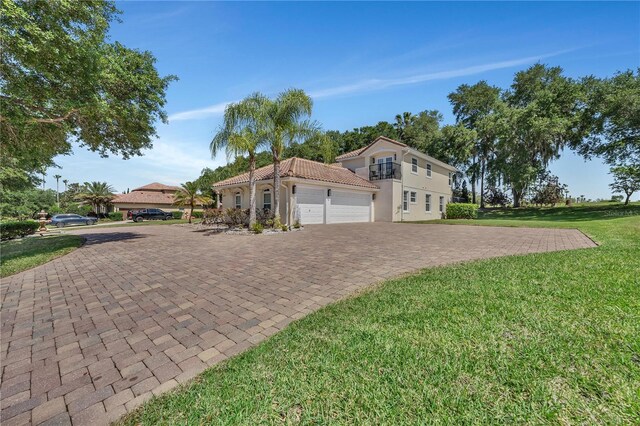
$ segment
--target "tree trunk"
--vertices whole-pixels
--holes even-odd
[[[249,220],[249,224],[250,228],[253,227],[256,222],[256,184],[254,175],[256,162],[255,156],[251,155],[249,157],[249,175],[250,195],[249,206],[250,204]]]
[[[190,207],[191,207],[189,217],[189,224],[193,223],[192,222],[192,218],[194,209],[194,205],[195,205],[194,201],[192,200]]]
[[[514,208],[520,207],[521,203],[522,191],[519,191],[515,189],[512,189],[513,199],[514,202],[513,205]]]
[[[632,193],[626,193],[626,199],[624,204],[625,206],[629,204],[631,196],[632,196]]]
[[[472,203],[475,204],[476,204],[476,183],[475,172],[471,177],[472,198]]]
[[[273,167],[274,165],[274,198],[273,202],[274,208],[274,222],[280,221],[280,180],[281,182],[280,175],[280,158],[274,152],[273,158],[274,162]]]
[[[481,177],[480,198],[480,208],[485,208],[484,195],[484,187],[485,167],[485,161],[483,158],[481,168]]]

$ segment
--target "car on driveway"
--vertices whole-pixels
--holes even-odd
[[[76,225],[94,225],[98,219],[94,217],[90,217],[73,214],[59,214],[52,217],[50,221],[50,225],[60,228],[67,226]]]
[[[141,209],[139,210],[130,210],[127,214],[127,218],[136,222],[141,222],[144,220],[166,220],[174,218],[172,212],[166,212],[160,209]]]

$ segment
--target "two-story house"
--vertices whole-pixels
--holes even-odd
[[[299,220],[302,224],[316,224],[385,221],[409,221],[435,219],[440,218],[452,196],[451,186],[455,168],[394,140],[379,136],[375,141],[363,148],[336,157],[336,164],[330,165],[299,158],[290,158],[281,162],[280,215],[284,223],[292,224]],[[223,208],[249,208],[249,174],[245,173],[214,184],[213,189],[220,195]],[[256,169],[257,208],[273,209],[273,165]]]

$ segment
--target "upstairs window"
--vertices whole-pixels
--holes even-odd
[[[453,183],[453,173],[449,172],[448,177],[449,175],[448,182],[449,186],[451,187]]]
[[[416,158],[412,158],[411,161],[411,169],[412,173],[418,173],[418,159]]]
[[[432,176],[432,165],[429,163],[427,163],[426,168],[426,174],[428,178],[431,178]]]

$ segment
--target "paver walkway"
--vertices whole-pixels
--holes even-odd
[[[371,283],[425,267],[467,260],[516,254],[591,247],[595,244],[578,230],[505,228],[377,223],[373,224],[310,226],[302,232],[253,236],[211,235],[181,226],[152,226],[78,230],[87,236],[87,244],[72,253],[47,264],[2,280],[1,341],[2,368],[1,385],[1,425],[33,423],[93,425],[111,422],[151,397],[194,377],[207,367],[246,349],[282,329],[292,321]]]

